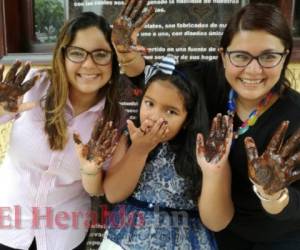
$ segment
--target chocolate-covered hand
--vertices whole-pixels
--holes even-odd
[[[97,121],[95,125],[90,139],[87,144],[83,144],[78,134],[73,134],[73,138],[76,144],[76,149],[82,166],[89,168],[84,171],[93,172],[100,170],[102,167],[104,162],[111,157],[117,145],[117,129],[113,128],[112,122],[107,122],[103,129],[103,120],[102,118]]]
[[[245,146],[248,159],[248,172],[250,180],[255,184],[261,186],[266,194],[271,195],[283,189],[296,180],[300,179],[300,170],[295,167],[300,163],[300,153],[299,149],[300,141],[300,128],[284,143],[283,143],[286,131],[289,123],[288,121],[283,121],[271,139],[266,149],[263,154],[259,157],[254,140],[250,137],[245,137]]]
[[[146,120],[142,123],[140,127],[135,127],[134,123],[130,120],[127,121],[127,124],[130,138],[132,142],[132,145],[136,146],[140,151],[141,152],[148,153],[153,149],[160,143],[161,143],[165,141],[169,133],[168,122],[162,118],[159,119],[155,121],[147,120]]]
[[[233,126],[232,119],[226,115],[223,116],[219,113],[213,120],[210,132],[206,142],[205,142],[202,134],[197,134],[196,152],[198,164],[202,167],[208,163],[212,164],[216,164],[219,162],[227,160],[228,155],[229,153],[232,140],[233,132]]]
[[[16,61],[11,67],[3,80],[4,65],[0,69],[0,105],[3,110],[10,112],[24,111],[19,109],[20,108],[18,102],[19,98],[22,96],[30,89],[34,86],[35,82],[38,78],[38,76],[36,76],[27,81],[22,83],[30,69],[30,64],[26,62],[26,64],[21,67],[22,64],[20,61]],[[22,68],[19,70],[20,67]]]
[[[122,9],[117,19],[113,22],[112,39],[113,42],[116,47],[117,51],[121,53],[124,52],[128,52],[136,49],[137,43],[137,36],[138,34],[148,22],[154,14],[155,10],[152,6],[148,7],[144,13],[142,13],[144,8],[147,3],[147,0],[126,0]]]

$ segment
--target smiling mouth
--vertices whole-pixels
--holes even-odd
[[[239,78],[243,85],[250,86],[255,86],[260,84],[265,80],[263,79],[249,79]]]
[[[88,80],[92,80],[98,77],[100,75],[98,74],[78,74],[78,76],[84,79]]]

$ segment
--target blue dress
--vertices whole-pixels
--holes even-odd
[[[217,249],[213,235],[201,224],[198,212],[197,207],[193,201],[187,197],[185,190],[188,182],[177,174],[174,165],[175,154],[171,151],[168,142],[158,146],[156,150],[157,154],[152,159],[147,161],[142,174],[137,188],[132,196],[124,202],[115,206],[106,222],[108,226],[108,238],[125,249],[136,250],[153,250],[157,249],[162,250],[194,250],[198,249],[205,250],[212,250]]]

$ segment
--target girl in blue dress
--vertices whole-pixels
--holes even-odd
[[[175,63],[172,58],[165,58],[161,63],[145,66],[146,86],[141,100],[139,112],[139,120],[136,125],[128,119],[128,129],[123,135],[113,157],[111,165],[106,174],[104,182],[104,191],[108,200],[112,203],[117,203],[111,212],[105,214],[107,226],[106,234],[100,248],[105,250],[112,249],[169,249],[205,249],[210,250],[217,249],[211,230],[216,231],[222,230],[230,221],[233,215],[233,208],[230,196],[230,178],[224,178],[224,175],[231,176],[227,160],[232,134],[232,122],[225,116],[218,115],[213,121],[213,125],[205,143],[202,133],[206,134],[208,121],[203,92],[196,84],[186,78],[184,74],[175,68]]]

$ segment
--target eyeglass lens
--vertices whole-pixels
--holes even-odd
[[[85,61],[86,60],[88,55],[91,55],[92,58],[95,63],[100,65],[104,65],[108,64],[111,60],[111,58],[112,56],[110,51],[102,50],[103,49],[93,51],[91,52],[85,50],[81,48],[71,46],[67,48],[66,53],[67,58],[73,62],[77,63],[81,63]]]
[[[228,52],[229,58],[232,64],[239,67],[244,67],[248,65],[254,59],[256,59],[261,66],[264,67],[274,67],[278,65],[285,53],[273,52],[264,53],[258,56],[252,56],[251,54],[244,52],[237,52],[231,51],[233,52]]]

